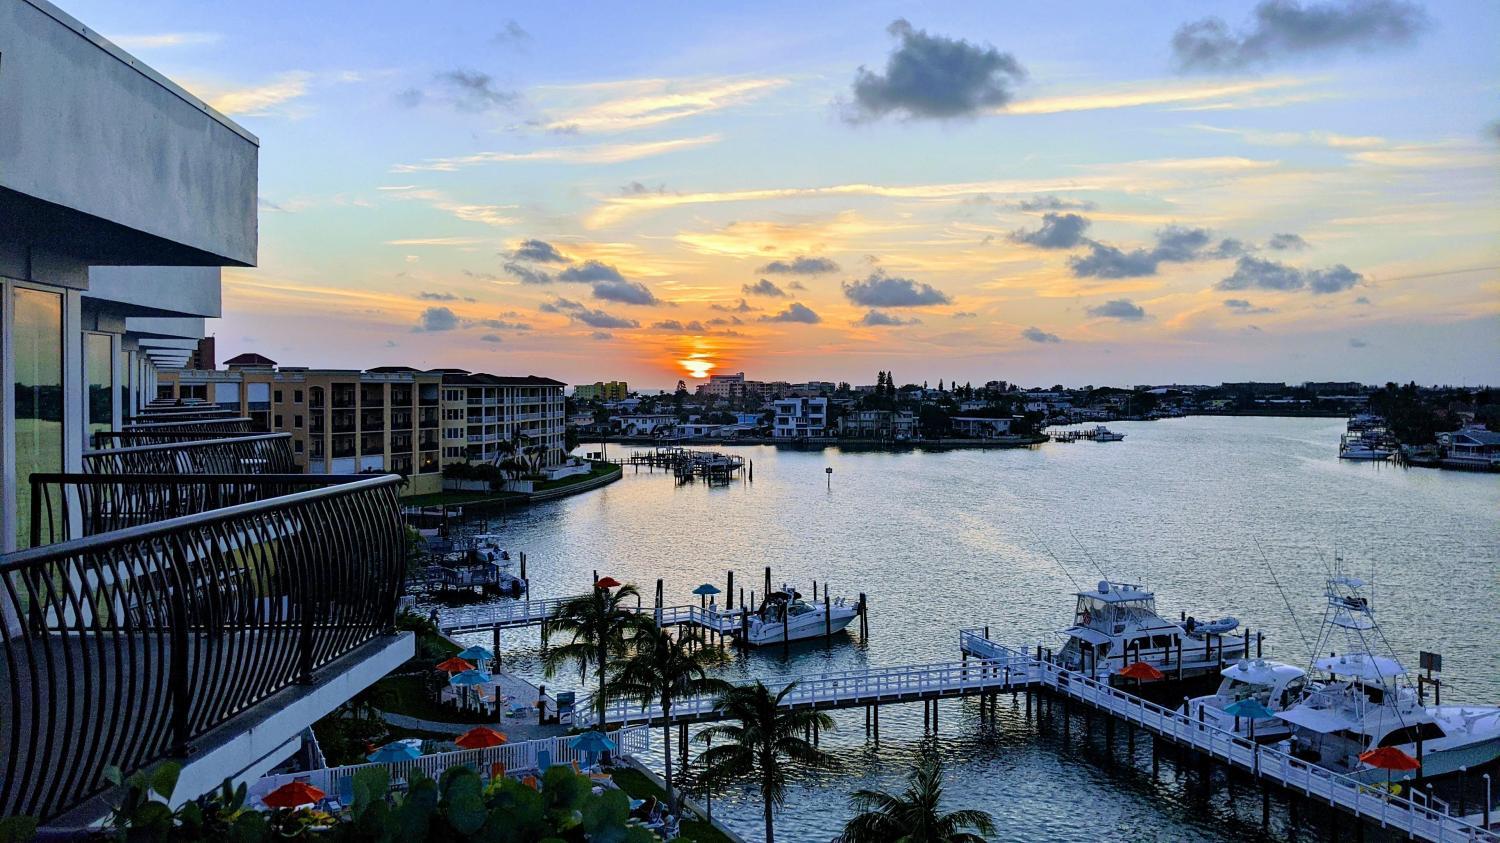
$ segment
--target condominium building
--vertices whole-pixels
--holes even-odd
[[[613,381],[605,382],[601,381],[591,384],[581,384],[574,387],[573,397],[579,401],[616,401],[625,399],[629,392],[627,381]]]
[[[773,437],[793,439],[825,437],[830,434],[827,423],[829,399],[825,397],[792,397],[777,399],[774,403],[774,412]]]
[[[538,376],[504,376],[448,370],[442,374],[442,443],[445,460],[466,459],[475,462],[495,462],[520,449],[535,448],[538,468],[551,468],[560,465],[566,457],[565,433],[567,420],[562,382]]]
[[[711,374],[707,382],[699,385],[696,391],[697,395],[731,399],[741,397],[745,394],[746,384],[745,374],[740,372],[731,374]]]
[[[291,475],[288,436],[244,434],[242,421],[208,406],[152,407],[161,373],[193,358],[207,318],[220,316],[220,266],[251,267],[257,259],[257,138],[46,0],[0,0],[0,312],[0,640],[4,641],[0,702],[0,817],[31,816],[52,840],[90,837],[124,795],[107,770],[134,776],[171,759],[181,765],[169,803],[174,808],[224,783],[250,781],[298,752],[310,725],[413,656],[412,635],[394,630],[406,550],[392,477]]]
[[[314,475],[388,471],[406,476],[405,495],[427,494],[442,491],[441,467],[454,461],[495,462],[518,445],[538,447],[538,467],[554,467],[564,460],[566,420],[561,382],[535,376],[505,377],[452,369],[425,371],[395,365],[362,370],[320,369],[280,366],[261,355],[245,354],[226,360],[225,370],[182,370],[164,373],[157,396],[164,400],[202,400],[252,420],[253,430],[290,433],[296,464]]]

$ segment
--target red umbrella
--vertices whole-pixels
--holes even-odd
[[[1358,759],[1372,767],[1388,770],[1387,786],[1390,787],[1390,771],[1405,771],[1420,770],[1421,766],[1420,762],[1408,755],[1398,748],[1393,746],[1384,746],[1361,753]]]
[[[596,588],[605,589],[618,587],[623,584],[609,575],[601,578],[594,584]]]
[[[1157,681],[1164,678],[1164,673],[1145,661],[1137,661],[1118,671],[1118,675],[1143,681]]]
[[[473,664],[463,659],[456,657],[450,657],[450,658],[438,664],[436,669],[449,673],[460,673],[476,669]]]
[[[302,805],[315,804],[325,798],[325,792],[302,781],[293,781],[276,789],[262,798],[262,802],[266,805],[273,808],[294,808]]]
[[[507,736],[488,727],[481,726],[470,730],[457,738],[455,742],[458,746],[467,749],[480,749],[499,746],[506,744],[508,740]]]

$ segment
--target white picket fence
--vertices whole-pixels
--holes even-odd
[[[265,776],[252,783],[248,790],[248,803],[259,807],[261,798],[275,789],[293,781],[303,781],[321,790],[331,798],[351,795],[353,778],[360,770],[377,767],[386,768],[393,783],[408,781],[413,772],[417,770],[436,780],[450,767],[466,766],[487,777],[495,764],[503,764],[507,775],[539,771],[538,754],[545,749],[552,765],[567,765],[576,760],[582,768],[588,761],[585,754],[568,746],[569,736],[559,736],[554,738],[520,742],[489,748],[428,754],[412,760],[388,764],[368,763]],[[616,745],[615,756],[638,754],[650,749],[650,730],[640,725],[605,733]]]

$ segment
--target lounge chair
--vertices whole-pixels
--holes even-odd
[[[544,775],[552,765],[552,760],[550,750],[546,749],[538,749],[536,755],[538,771]]]

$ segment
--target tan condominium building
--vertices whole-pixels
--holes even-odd
[[[225,370],[173,370],[160,377],[158,398],[200,398],[250,418],[258,430],[291,433],[295,460],[308,473],[395,472],[410,478],[402,493],[425,494],[442,491],[441,466],[452,462],[497,460],[518,443],[533,448],[540,467],[557,466],[563,459],[565,424],[561,382],[533,376],[505,377],[449,369],[426,371],[405,367],[379,367],[361,371],[280,366],[261,355],[243,354],[225,361]]]
[[[601,381],[590,384],[581,384],[574,387],[573,397],[579,401],[597,400],[602,401],[616,401],[623,400],[628,397],[629,391],[627,382],[621,381],[613,381],[605,382]]]

